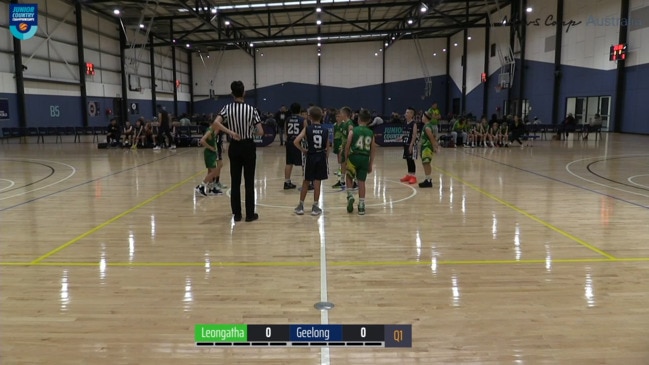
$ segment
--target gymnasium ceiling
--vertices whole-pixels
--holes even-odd
[[[401,0],[294,0],[290,1],[226,0],[68,0],[72,2],[80,1],[84,8],[121,21],[126,29],[135,29],[144,34],[152,33],[155,45],[167,45],[172,41],[193,51],[204,51],[240,48],[252,53],[253,48],[307,44],[364,41],[382,41],[388,43],[405,38],[427,38],[446,37],[466,28],[483,27],[485,16],[511,4],[510,0],[429,0],[423,1]]]

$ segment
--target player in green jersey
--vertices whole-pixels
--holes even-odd
[[[346,156],[344,147],[347,142],[349,133],[354,127],[354,123],[352,119],[352,111],[350,107],[345,106],[340,109],[342,122],[340,126],[341,138],[341,146],[338,159],[341,165],[341,178],[345,180],[347,166],[346,161]],[[347,185],[343,181],[340,186],[341,189],[345,189]]]
[[[219,137],[217,131],[209,127],[204,135],[200,140],[200,144],[204,147],[204,161],[208,172],[202,183],[195,188],[195,192],[204,196],[211,195],[217,195],[222,194],[222,190],[214,182],[219,178],[222,167],[222,158],[218,144]]]
[[[434,102],[431,107],[431,108],[428,109],[428,112],[431,117],[430,123],[433,130],[435,136],[437,137],[438,133],[438,128],[439,122],[441,118],[441,113],[438,107],[438,103]]]
[[[372,173],[372,168],[376,147],[373,131],[367,126],[371,120],[371,113],[367,110],[361,110],[359,114],[359,125],[348,132],[345,154],[347,157],[347,170],[346,177],[348,186],[351,186],[354,177],[358,182],[359,192],[358,215],[365,215],[365,200],[366,188],[365,181],[368,173]],[[348,189],[347,194],[347,210],[350,214],[353,210],[354,199],[352,191]]]
[[[339,181],[331,187],[336,188],[341,188],[345,187],[345,177],[342,172],[343,168],[342,158],[343,158],[342,150],[344,149],[343,141],[343,130],[346,126],[344,122],[345,121],[342,112],[340,110],[335,113],[336,122],[333,128],[334,135],[333,142],[333,153],[337,156],[337,160],[339,165]]]
[[[424,125],[421,136],[421,157],[425,175],[425,180],[419,184],[419,188],[432,188],[433,185],[431,175],[432,169],[431,165],[433,154],[439,152],[439,145],[435,137],[434,128],[432,121],[433,118],[429,112],[425,112],[422,118]]]

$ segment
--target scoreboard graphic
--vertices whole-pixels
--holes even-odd
[[[337,325],[333,324],[261,325],[233,324],[196,324],[195,329],[195,342],[197,347],[338,347],[365,347],[408,348],[412,347],[412,325]]]

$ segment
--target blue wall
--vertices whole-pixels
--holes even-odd
[[[613,98],[615,93],[616,77],[616,70],[602,70],[562,65],[561,84],[559,100],[559,113],[561,119],[553,122],[561,122],[566,114],[566,100],[570,97],[580,97],[609,95]],[[534,61],[525,61],[526,74],[524,90],[524,98],[529,100],[531,108],[530,118],[538,117],[543,123],[553,123],[552,110],[554,79],[554,64]],[[506,89],[497,94],[494,87],[497,85],[498,73],[494,73],[489,79],[489,101],[489,114],[495,113],[496,107],[502,107],[508,93]],[[511,91],[513,99],[517,99],[520,75],[517,70],[514,86]],[[611,102],[611,109],[613,112],[614,98]],[[615,116],[611,114],[611,121],[615,120]],[[629,80],[635,77],[629,73]],[[634,80],[641,84],[641,80]],[[516,67],[521,67],[519,62]],[[644,78],[649,82],[649,77]]]
[[[649,64],[645,64],[626,68],[626,89],[623,108],[623,115],[620,117],[623,119],[621,131],[627,133],[634,133],[649,134],[649,101],[647,96],[649,95]]]
[[[461,92],[451,80],[450,95],[446,95],[447,76],[439,76],[432,79],[432,95],[424,98],[425,83],[423,79],[410,80],[385,84],[385,91],[381,84],[350,89],[294,83],[286,83],[253,90],[246,97],[247,102],[254,105],[256,100],[261,111],[276,111],[283,104],[287,106],[296,101],[305,106],[311,103],[329,107],[340,107],[346,104],[354,109],[363,107],[387,114],[394,111],[402,114],[408,105],[418,109],[426,109],[437,100],[445,116],[449,111],[444,109],[447,96],[450,109],[452,99],[461,97]],[[59,126],[81,126],[81,97],[48,95],[26,95],[27,123],[28,127]],[[562,69],[559,113],[562,117],[566,112],[566,98],[571,97],[582,97],[608,95],[615,96],[616,70],[599,70],[563,65]],[[649,64],[626,68],[627,76],[622,132],[649,134],[649,104],[646,100],[649,92]],[[543,123],[552,123],[552,100],[554,69],[552,63],[525,61],[526,81],[524,97],[529,100],[532,107],[530,118],[537,116]],[[496,113],[498,107],[502,108],[508,92],[503,89],[499,94],[495,90],[499,73],[494,73],[488,79],[488,115]],[[97,101],[100,105],[98,115],[89,119],[89,126],[105,126],[110,118],[106,115],[106,109],[113,109],[113,98],[97,97],[88,97],[88,101]],[[466,111],[478,117],[482,114],[483,83],[467,93]],[[194,113],[205,114],[218,112],[222,106],[231,101],[231,97],[222,97],[217,100],[196,101]],[[0,121],[0,127],[18,127],[17,95],[4,93],[0,98],[8,99],[10,119]],[[139,105],[139,113],[129,115],[129,119],[134,122],[140,115],[150,119],[155,113],[149,100],[135,100]],[[178,115],[189,111],[189,102],[178,102]],[[159,101],[168,111],[173,112],[173,101]],[[59,117],[51,115],[51,107],[58,107]],[[512,99],[517,97],[516,86],[512,90]],[[612,114],[610,130],[616,118]],[[613,98],[611,106],[612,112],[615,102]],[[518,76],[515,84],[521,80]],[[382,101],[383,94],[387,100]]]
[[[385,102],[386,114],[396,112],[403,115],[406,108],[410,106],[418,110],[427,110],[434,102],[438,102],[439,107],[442,115],[446,115],[445,105],[446,85],[448,77],[444,76],[440,76],[432,77],[432,81],[431,96],[424,97],[426,84],[424,79],[416,79],[390,83],[386,83],[386,96],[392,99]]]
[[[25,94],[27,127],[57,127],[82,126],[81,103],[81,98],[77,96],[35,95]],[[103,97],[94,97],[88,96],[87,102],[96,102],[100,105],[96,116],[88,116],[88,126],[106,126],[111,118],[115,116],[115,110],[113,106],[113,98]],[[0,127],[19,127],[17,100],[17,94],[0,94],[0,98],[9,100],[9,120],[0,120]],[[138,113],[132,115],[129,110],[128,118],[133,122],[141,116],[150,119],[157,114],[153,110],[151,100],[130,100],[138,105]],[[189,102],[178,102],[178,115],[189,111]],[[157,103],[166,106],[168,111],[173,113],[173,101],[161,101]],[[113,112],[110,116],[105,113],[109,109]]]
[[[339,108],[346,105],[354,109],[365,108],[376,111],[381,115],[384,111],[388,114],[394,111],[402,114],[409,105],[417,109],[428,109],[435,100],[443,109],[446,76],[433,77],[431,96],[424,97],[425,89],[425,79],[420,79],[389,83],[385,85],[385,100],[383,106],[382,99],[383,95],[382,84],[353,88],[344,88],[296,83],[285,83],[261,88],[247,93],[246,100],[250,104],[255,105],[263,112],[276,111],[283,105],[289,106],[295,101],[305,107],[312,104],[328,107]],[[194,112],[200,114],[216,113],[225,104],[232,100],[228,96],[214,100],[196,101]]]
[[[15,127],[19,127],[19,122],[17,106],[17,94],[12,94],[0,93],[0,99],[8,99],[9,113],[9,119],[4,119],[0,120],[0,128]]]

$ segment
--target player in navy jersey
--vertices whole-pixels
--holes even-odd
[[[291,115],[286,122],[286,157],[284,189],[293,189],[297,186],[291,183],[291,175],[293,166],[302,166],[302,154],[299,148],[293,143],[297,137],[305,127],[306,123],[303,117],[300,116],[301,106],[297,103],[293,103],[290,107]]]
[[[407,174],[399,180],[406,183],[413,184],[417,183],[416,176],[416,167],[415,163],[416,155],[416,141],[418,134],[418,127],[415,118],[415,111],[413,107],[408,107],[405,113],[405,124],[403,128],[403,159],[405,159],[407,163]]]
[[[313,105],[308,111],[308,118],[311,123],[307,125],[293,142],[296,147],[306,156],[305,170],[305,174],[300,195],[300,201],[294,212],[299,215],[304,215],[304,203],[310,182],[313,182],[314,189],[314,201],[310,215],[316,216],[320,215],[322,211],[318,204],[321,188],[321,181],[328,179],[328,167],[327,163],[329,143],[328,139],[329,135],[329,131],[321,125],[322,113],[322,109]],[[306,148],[301,142],[306,141]]]

